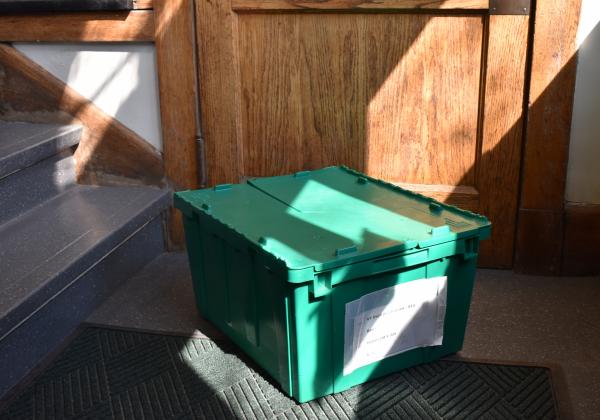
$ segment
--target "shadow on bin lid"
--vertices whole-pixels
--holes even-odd
[[[485,217],[447,205],[343,167],[330,167],[319,170],[303,172],[285,176],[250,179],[247,184],[220,186],[210,189],[177,193],[178,198],[226,225],[276,257],[284,261],[289,269],[302,269],[313,267],[316,272],[372,258],[477,235],[484,237],[489,234],[490,224]]]

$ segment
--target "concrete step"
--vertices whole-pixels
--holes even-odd
[[[24,123],[20,122],[0,122],[0,179],[33,165],[78,144],[82,130],[80,126],[68,125]]]
[[[63,192],[4,223],[0,228],[0,346],[0,397],[4,394],[71,333],[119,283],[127,279],[165,249],[161,215],[170,204],[170,195],[168,191],[145,187],[105,187],[72,185]]]

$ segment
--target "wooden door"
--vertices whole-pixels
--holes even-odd
[[[512,262],[521,148],[524,83],[529,15],[489,15],[487,0],[301,0],[196,0],[201,108],[207,185],[238,182],[245,177],[277,175],[341,164],[488,216],[494,224],[492,238],[482,245],[481,266],[510,267]]]

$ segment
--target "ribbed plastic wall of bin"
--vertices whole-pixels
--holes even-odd
[[[180,192],[175,195],[175,206],[183,212],[188,252],[199,312],[218,327],[271,375],[289,395],[302,402],[343,390],[371,379],[457,352],[462,347],[473,285],[479,241],[490,235],[490,223],[485,217],[447,205],[342,167],[329,168],[279,177],[252,179],[245,184],[220,185],[210,189]]]

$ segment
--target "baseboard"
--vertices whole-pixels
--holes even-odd
[[[561,274],[566,275],[596,275],[600,274],[600,204],[583,204],[567,203],[565,210],[565,216],[564,237]]]
[[[518,273],[537,275],[559,275],[561,271],[562,241],[564,224],[562,211],[535,209],[519,209],[519,228],[517,233],[515,246],[516,250],[513,270]]]

